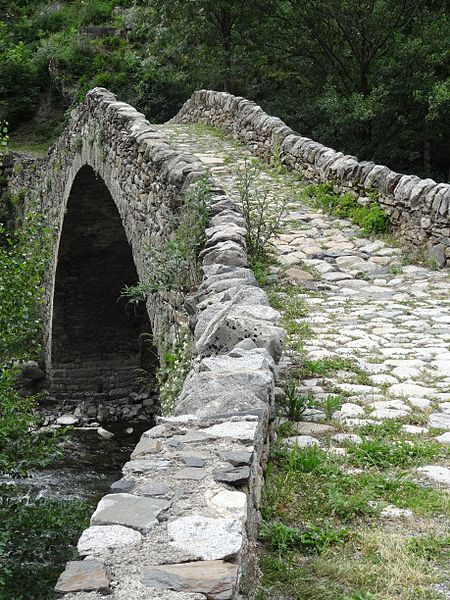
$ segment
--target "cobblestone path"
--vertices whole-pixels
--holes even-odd
[[[304,447],[315,445],[333,454],[358,456],[358,447],[367,448],[366,461],[359,464],[360,471],[370,464],[372,447],[367,444],[367,430],[386,432],[385,442],[398,451],[385,459],[402,468],[408,480],[426,488],[432,487],[444,494],[450,487],[449,448],[450,442],[450,277],[448,271],[438,271],[409,263],[409,257],[396,247],[380,239],[365,239],[358,227],[343,219],[337,219],[314,208],[305,199],[303,182],[292,175],[281,174],[260,164],[258,185],[267,187],[270,196],[289,198],[289,213],[284,221],[283,231],[275,241],[277,264],[272,273],[291,287],[307,309],[305,314],[284,315],[284,323],[288,318],[304,332],[308,327],[308,334],[301,344],[292,343],[284,363],[295,362],[295,351],[300,352],[305,366],[296,391],[310,400],[301,420],[292,427],[286,443]],[[194,153],[209,167],[217,181],[235,200],[239,201],[235,174],[251,159],[246,149],[202,126],[164,125],[163,129],[173,144]],[[379,517],[399,528],[408,527],[414,532],[414,525],[404,523],[415,519],[414,510],[384,503],[380,507]],[[381,594],[375,598],[450,598],[449,574],[444,570],[429,589],[429,595]],[[448,525],[448,514],[434,518],[442,533]],[[380,467],[379,456],[374,455],[374,465]],[[296,330],[293,326],[291,338],[295,343]],[[329,597],[311,594],[311,598]]]

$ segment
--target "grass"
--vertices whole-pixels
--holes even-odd
[[[373,198],[366,206],[359,203],[357,197],[351,194],[339,194],[334,192],[331,184],[310,185],[304,190],[304,195],[311,200],[312,204],[316,207],[324,210],[340,218],[347,218],[362,228],[362,234],[366,235],[386,233],[389,229],[389,220],[387,215]]]
[[[362,429],[364,443],[359,446],[348,444],[349,456],[337,457],[315,446],[306,448],[287,447],[281,439],[272,447],[263,499],[260,563],[262,574],[256,598],[292,600],[358,600],[367,599],[386,600],[437,599],[442,597],[431,586],[443,580],[442,569],[448,560],[450,543],[446,521],[449,510],[449,495],[442,491],[422,486],[409,479],[405,468],[436,456],[437,444],[420,440],[407,444],[391,444],[397,436],[401,437],[400,424],[386,422],[376,428],[372,425]],[[397,527],[380,519],[380,512],[386,504],[411,509],[415,516]],[[347,469],[355,464],[364,468],[354,473]]]

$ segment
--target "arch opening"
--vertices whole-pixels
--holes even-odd
[[[81,414],[101,421],[135,417],[141,414],[154,412],[152,404],[142,391],[141,375],[143,368],[148,375],[146,389],[154,376],[157,359],[156,353],[151,345],[151,326],[145,305],[131,305],[120,295],[124,285],[133,285],[139,281],[131,250],[116,206],[103,180],[97,176],[91,167],[85,166],[77,174],[70,193],[59,245],[54,290],[51,330],[51,353],[49,375],[52,396],[62,403],[81,405]]]

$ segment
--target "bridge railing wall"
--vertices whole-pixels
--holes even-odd
[[[171,121],[177,123],[192,123],[199,122],[224,128],[237,140],[245,144],[257,155],[269,160],[278,155],[286,167],[300,173],[305,179],[320,183],[331,183],[336,192],[352,192],[364,201],[375,196],[380,205],[389,216],[395,234],[411,248],[424,252],[439,266],[450,265],[450,184],[438,183],[431,179],[422,179],[416,176],[397,173],[385,166],[368,161],[359,161],[356,157],[344,154],[299,134],[290,128],[278,118],[268,115],[260,106],[246,99],[223,92],[201,90],[195,92]]]

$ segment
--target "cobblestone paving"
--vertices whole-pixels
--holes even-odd
[[[413,481],[442,490],[450,489],[450,472],[447,448],[450,443],[450,273],[411,264],[408,255],[382,239],[365,239],[359,229],[348,221],[335,218],[312,207],[304,197],[304,182],[292,175],[281,174],[260,164],[259,184],[266,185],[271,194],[289,198],[289,210],[282,232],[275,241],[275,250],[278,263],[272,272],[295,287],[308,309],[308,316],[293,320],[309,323],[310,333],[304,342],[302,351],[313,366],[325,360],[357,365],[355,370],[345,368],[328,373],[310,373],[299,384],[299,391],[313,399],[313,408],[307,408],[290,441],[301,446],[316,445],[337,455],[346,455],[349,444],[361,444],[360,429],[365,426],[385,427],[387,423],[398,423],[402,444],[441,444],[442,450],[432,459],[408,465],[407,476]],[[200,126],[164,125],[164,130],[174,145],[188,149],[209,166],[218,183],[237,201],[236,173],[251,159],[248,150]],[[398,527],[405,518],[413,516],[411,511],[388,505],[379,517],[398,521]],[[435,598],[450,597],[449,587],[444,586]],[[324,409],[331,396],[336,402],[335,410]],[[286,365],[292,358],[292,352],[285,357]]]
[[[277,272],[299,288],[299,292],[308,306],[312,334],[305,344],[308,359],[343,358],[353,361],[369,375],[365,384],[352,383],[352,373],[343,370],[332,377],[311,378],[302,382],[303,390],[314,396],[319,402],[329,395],[329,388],[343,394],[346,401],[332,417],[349,433],[363,424],[380,422],[387,419],[401,419],[406,432],[434,438],[443,444],[450,444],[450,275],[448,271],[437,271],[408,263],[408,255],[381,240],[363,238],[358,228],[346,220],[334,218],[309,206],[300,199],[305,185],[295,177],[273,173],[262,168],[259,175],[261,185],[267,187],[271,196],[275,194],[291,199],[283,231],[274,242],[279,266]],[[161,127],[174,145],[193,153],[209,166],[217,182],[238,202],[235,173],[252,159],[248,150],[215,134],[206,127],[179,125],[165,125]],[[448,464],[428,465],[420,472],[422,476],[450,487],[450,470]],[[313,412],[314,420],[323,420],[326,415]],[[318,438],[311,443],[322,443]]]

